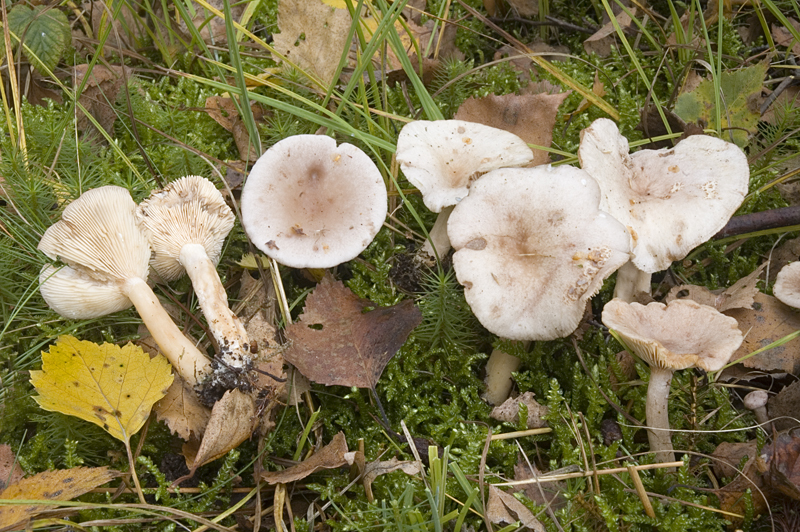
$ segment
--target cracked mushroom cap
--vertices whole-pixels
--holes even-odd
[[[115,282],[136,277],[147,279],[151,250],[146,235],[139,230],[135,220],[136,205],[127,189],[115,186],[104,186],[85,192],[64,209],[61,219],[47,229],[37,248],[53,260],[61,260],[87,277],[102,282]]]
[[[334,139],[320,135],[296,135],[278,142],[260,157],[249,174],[241,196],[242,223],[249,237],[258,248],[281,264],[297,268],[323,268],[332,267],[355,258],[369,245],[381,227],[387,214],[387,194],[383,179],[377,167],[363,151],[353,145],[344,143],[337,146]]]
[[[624,227],[609,215],[599,210],[600,191],[595,181],[582,170],[567,166],[555,167],[539,166],[535,168],[494,170],[474,183],[469,195],[456,205],[448,224],[448,233],[456,251],[453,261],[458,280],[465,288],[466,299],[479,321],[494,334],[513,340],[550,340],[568,335],[578,326],[585,310],[586,303],[600,288],[604,279],[629,260],[629,237]]]
[[[472,182],[483,174],[499,168],[524,166],[533,160],[533,152],[521,138],[509,132],[481,124],[459,120],[441,120],[437,121],[417,121],[406,124],[402,129],[397,140],[396,158],[408,180],[421,191],[425,205],[433,212],[439,212],[445,207],[456,204],[469,193]]]
[[[800,308],[800,260],[789,264],[783,267],[778,274],[773,289],[773,295],[785,304],[796,308]]]
[[[743,336],[735,319],[721,313],[712,307],[699,304],[691,300],[673,300],[667,305],[656,302],[645,305],[615,299],[605,305],[602,314],[602,320],[605,325],[619,334],[629,348],[651,367],[676,370],[697,367],[707,371],[720,371],[743,342]]]
[[[621,135],[615,123],[607,119],[598,119],[582,132],[579,155],[582,168],[597,180],[603,192],[601,207],[629,228],[632,240],[633,263],[642,271],[652,273],[665,269],[674,261],[683,259],[692,249],[709,239],[723,227],[741,204],[748,189],[749,169],[746,156],[736,145],[705,135],[693,135],[681,141],[673,149],[643,150],[630,154],[627,139]]]
[[[235,217],[220,193],[210,181],[200,176],[185,176],[169,184],[163,189],[153,193],[139,205],[136,212],[138,222],[148,235],[154,254],[151,264],[164,281],[172,281],[181,277],[186,271],[179,261],[181,250],[185,244],[202,244],[210,260],[216,265],[219,260],[224,240],[235,224]]]

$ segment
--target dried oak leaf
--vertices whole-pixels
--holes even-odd
[[[738,308],[745,309],[751,309],[758,293],[757,283],[760,275],[768,263],[764,263],[749,275],[741,279],[729,288],[722,290],[711,291],[702,286],[692,285],[681,285],[673,287],[666,296],[664,304],[676,299],[691,299],[698,303],[716,308],[720,312]]]
[[[732,309],[724,312],[738,321],[739,327],[745,334],[744,342],[730,360],[735,361],[800,329],[800,311],[783,304],[774,297],[759,293],[755,295],[753,309]],[[797,374],[800,370],[800,357],[798,351],[800,340],[796,338],[790,342],[758,354],[743,361],[744,367],[760,369],[766,371],[777,370]]]
[[[0,499],[49,500],[56,500],[67,501],[79,496],[117,477],[119,473],[105,467],[89,468],[84,466],[66,470],[46,471],[28,478],[22,479],[10,485],[4,490],[0,492]],[[0,531],[25,528],[29,521],[38,513],[55,507],[49,505],[10,505],[0,507]]]
[[[545,93],[520,95],[508,94],[502,96],[492,95],[482,98],[469,98],[459,108],[454,118],[460,120],[479,123],[511,132],[529,144],[549,148],[552,142],[552,133],[559,107],[564,100],[570,95],[571,91],[554,94]],[[545,164],[550,161],[549,153],[540,149],[532,149],[534,156],[530,166]]]
[[[41,408],[74,416],[98,425],[120,441],[129,442],[131,436],[139,430],[149,416],[153,404],[164,396],[173,380],[170,363],[162,356],[151,358],[140,348],[130,343],[123,347],[108,343],[100,345],[87,341],[81,341],[71,336],[61,336],[48,352],[42,352],[42,371],[30,371],[31,381],[39,395],[33,398]]]
[[[186,458],[191,476],[197,468],[203,465],[223,456],[249,438],[256,425],[255,415],[256,411],[253,398],[237,389],[226,391],[220,400],[215,403],[202,440],[198,449],[191,441],[183,446],[183,453]]]
[[[281,471],[261,472],[261,479],[272,485],[279,483],[283,484],[292,482],[303,479],[317,471],[323,469],[333,469],[343,466],[348,463],[345,455],[348,451],[346,440],[343,432],[339,432],[334,437],[330,443],[324,446],[321,450],[302,462],[298,464]]]
[[[486,509],[486,518],[495,524],[507,525],[515,523],[519,521],[523,527],[538,532],[545,532],[545,528],[536,518],[530,510],[512,495],[501,490],[493,485],[489,485],[489,496]]]
[[[533,392],[527,392],[515,398],[510,398],[500,405],[493,408],[490,414],[491,418],[515,424],[519,422],[520,405],[523,404],[527,407],[527,414],[526,425],[529,429],[546,427],[548,423],[541,418],[549,411],[547,407],[540,404],[535,400]]]
[[[365,308],[375,306],[373,302],[360,298],[338,281],[327,275],[307,298],[304,312],[296,323],[286,328],[286,336],[293,343],[283,356],[311,381],[327,385],[355,386],[361,388],[374,388],[385,367],[414,328],[421,323],[421,312],[409,299],[390,307],[379,307],[371,311],[362,313]]]

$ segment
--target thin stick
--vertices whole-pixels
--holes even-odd
[[[493,441],[511,439],[518,438],[535,435],[546,434],[552,432],[552,429],[548,428],[536,428],[522,431],[519,431],[504,433],[493,434],[490,439]]]
[[[540,476],[534,479],[529,479],[493,484],[496,486],[513,486],[549,482],[555,482],[567,479],[589,477],[595,475],[602,475],[623,473],[628,472],[628,468],[616,468],[594,471],[590,471],[544,476]],[[684,465],[684,461],[678,461],[674,462],[649,464],[637,466],[637,471],[664,468],[676,468]]]
[[[656,515],[638,472],[637,466],[628,463],[627,468],[636,491],[643,505],[645,513],[650,517],[655,519]]]

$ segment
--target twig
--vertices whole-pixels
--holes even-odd
[[[527,430],[504,433],[493,434],[490,439],[493,441],[511,439],[534,435],[546,434],[552,432],[552,429],[548,428],[536,428]]]
[[[720,239],[738,235],[756,232],[770,229],[800,225],[800,206],[790,206],[733,217],[712,239]]]
[[[594,34],[597,30],[597,28],[589,28],[583,27],[560,20],[550,16],[546,16],[546,21],[541,21],[533,20],[521,17],[487,17],[487,20],[496,23],[513,22],[520,23],[531,26],[553,26],[568,30],[589,34]]]
[[[554,482],[575,478],[579,478],[590,477],[596,475],[603,475],[623,473],[628,472],[628,467],[604,469],[594,471],[586,471],[554,475],[542,475],[532,479],[528,479],[494,484],[494,486],[514,486],[539,483]],[[636,466],[637,471],[665,468],[674,468],[684,466],[684,461],[677,461],[675,462],[647,464]]]

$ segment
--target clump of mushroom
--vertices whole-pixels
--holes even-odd
[[[247,370],[251,364],[250,345],[244,326],[228,305],[227,296],[216,270],[224,240],[235,224],[235,217],[218,190],[207,179],[197,176],[186,176],[171,183],[163,189],[152,193],[136,210],[137,220],[141,228],[149,238],[154,254],[150,265],[164,281],[173,281],[188,273],[209,328],[219,347],[221,361],[228,368],[241,373]]]
[[[631,302],[641,293],[650,295],[650,274],[667,268],[673,261],[682,259],[695,247],[709,239],[723,227],[741,204],[748,189],[749,168],[745,154],[734,144],[707,135],[693,135],[683,140],[670,150],[641,150],[630,155],[628,142],[610,119],[598,119],[581,133],[579,156],[582,168],[596,179],[602,191],[601,207],[625,225],[631,234],[632,260],[618,271],[615,296]]]
[[[60,260],[68,265],[60,268],[45,264],[40,275],[40,290],[47,304],[61,315],[74,319],[85,319],[100,316],[134,306],[162,352],[185,381],[191,385],[199,384],[211,371],[211,362],[176,326],[146,282],[148,274],[151,249],[146,236],[140,231],[135,218],[136,205],[127,190],[117,186],[106,186],[87,191],[65,208],[61,220],[47,229],[40,242],[38,248],[53,260]]]
[[[260,157],[251,171],[243,189],[241,199],[242,225],[255,246],[279,263],[296,268],[329,268],[353,259],[367,247],[381,228],[387,213],[387,192],[380,171],[368,156],[356,146],[344,143],[337,146],[334,139],[320,135],[297,135],[279,141]]]
[[[668,398],[674,370],[696,367],[708,372],[721,370],[741,344],[743,337],[736,320],[721,313],[712,307],[701,305],[691,300],[675,300],[666,305],[655,302],[645,305],[615,299],[605,305],[602,314],[603,323],[618,335],[627,348],[650,366],[651,370],[647,393],[646,416],[650,448],[659,463],[670,462],[674,460],[668,410]]]
[[[525,169],[499,169],[486,174],[473,184],[469,195],[456,205],[447,227],[455,250],[453,262],[458,280],[465,288],[466,299],[479,321],[490,331],[504,338],[514,340],[550,340],[567,336],[577,328],[584,314],[587,302],[601,287],[604,279],[629,260],[629,237],[623,225],[599,208],[600,190],[597,184],[585,171],[572,167],[539,166]],[[491,372],[503,383],[507,382],[513,369]],[[505,397],[495,396],[490,401],[502,401]]]
[[[398,136],[396,157],[406,178],[422,192],[424,204],[433,212],[440,213],[430,233],[430,239],[423,248],[423,252],[432,257],[445,255],[451,248],[446,228],[452,207],[467,195],[474,180],[488,172],[499,168],[523,166],[533,161],[533,152],[521,138],[506,131],[481,124],[459,120],[442,120],[438,121],[414,121],[405,125]]]

